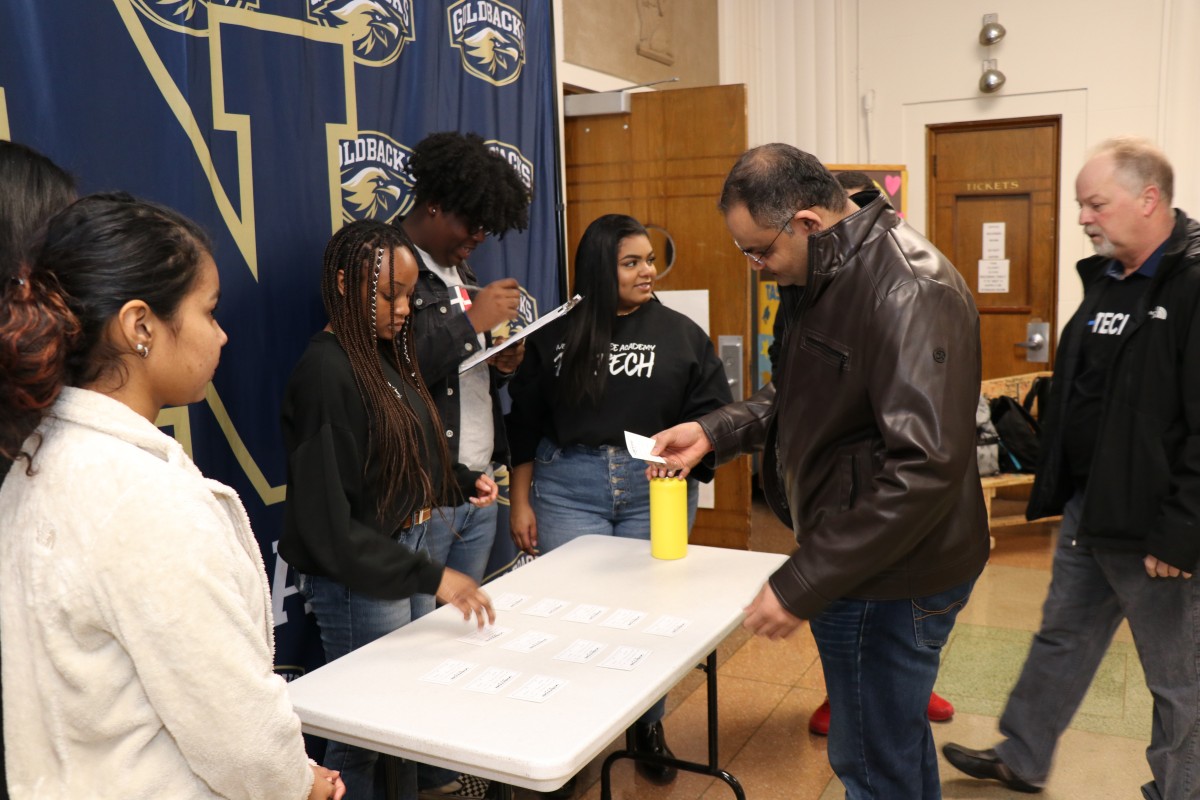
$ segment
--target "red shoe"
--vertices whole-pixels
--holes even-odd
[[[809,731],[813,734],[821,736],[827,736],[829,732],[830,722],[830,706],[828,696],[822,704],[814,711],[809,720],[808,725]]]
[[[955,710],[953,705],[948,701],[935,693],[931,693],[927,709],[927,716],[930,721],[939,722],[948,721],[954,716]]]

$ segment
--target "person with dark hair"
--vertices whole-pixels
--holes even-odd
[[[297,571],[296,584],[316,615],[326,658],[331,661],[403,626],[411,620],[410,599],[417,591],[432,594],[461,611],[465,620],[495,621],[491,601],[472,578],[435,561],[420,550],[433,507],[466,497],[477,508],[495,501],[497,486],[488,475],[453,464],[441,432],[440,418],[415,360],[410,301],[418,279],[417,257],[403,229],[380,222],[362,220],[349,223],[332,236],[324,253],[321,293],[329,323],[314,335],[288,381],[282,408],[283,436],[288,455],[287,502],[279,553]],[[379,753],[330,741],[324,763],[341,774],[352,798],[382,798],[385,782],[375,776]],[[401,800],[416,798],[416,772],[414,762],[402,762],[400,780]]]
[[[1058,742],[1079,709],[1122,620],[1128,623],[1153,705],[1153,721],[1146,756],[1152,779],[1140,788],[1144,800],[1194,800],[1200,793],[1200,586],[1193,576],[1200,567],[1200,222],[1172,206],[1174,173],[1167,155],[1145,138],[1124,136],[1104,141],[1090,155],[1074,182],[1080,222],[1096,253],[1075,265],[1085,289],[1081,304],[1062,331],[1041,436],[1040,461],[1027,510],[1029,520],[1062,514],[1042,621],[999,720],[1000,743],[982,750],[947,742],[942,750],[949,763],[970,777],[995,780],[1016,792],[1039,793],[1050,774]]]
[[[26,145],[6,140],[0,140],[0,281],[17,274],[22,264],[27,261],[37,233],[49,217],[74,201],[76,193],[74,180],[68,173],[44,155]]]
[[[411,308],[417,359],[441,417],[450,459],[492,476],[509,463],[499,392],[523,356],[524,345],[520,343],[460,374],[461,362],[492,344],[491,330],[516,317],[521,296],[516,279],[504,278],[480,287],[468,258],[487,237],[527,228],[530,195],[517,173],[501,155],[490,150],[481,137],[473,133],[441,132],[428,135],[416,145],[406,167],[413,181],[414,206],[400,224],[417,247],[419,274]],[[481,581],[497,534],[498,507],[460,503],[435,509],[421,545],[431,558]],[[481,779],[422,764],[419,784],[433,795],[484,796],[488,783]],[[413,617],[420,617],[436,609],[435,597],[419,593],[412,600]]]
[[[160,408],[201,401],[227,338],[214,316],[221,289],[207,238],[195,224],[171,210],[124,195],[95,195],[81,199],[51,219],[35,263],[5,281],[0,309],[0,450],[16,461],[0,491],[0,625],[4,641],[22,643],[6,651],[3,663],[5,706],[10,723],[7,733],[8,783],[14,796],[69,798],[101,796],[274,799],[341,798],[346,791],[337,773],[309,763],[283,678],[273,672],[273,625],[264,565],[245,512],[234,490],[202,476],[179,443],[154,427]]]
[[[835,175],[836,180],[846,191],[851,202],[861,209],[882,194],[876,187],[873,181],[864,173],[856,171],[843,171]],[[926,714],[930,720],[939,722],[951,720],[955,712],[953,705],[935,692],[931,692]],[[830,720],[830,708],[828,696],[809,717],[808,728],[814,735],[828,735]],[[782,341],[782,331],[787,314],[781,304],[780,311],[777,315],[774,328],[777,340]],[[778,343],[773,343],[769,354],[774,372],[778,351]]]
[[[50,217],[75,200],[76,192],[73,178],[50,159],[28,146],[7,140],[0,140],[0,284],[18,273],[28,261],[31,247],[36,239],[36,234]],[[7,798],[3,736],[0,734],[0,800]],[[7,474],[11,461],[0,453],[0,484]],[[3,718],[3,707],[0,701],[0,723]]]
[[[573,292],[584,298],[572,312],[528,337],[528,354],[509,387],[513,406],[507,418],[513,451],[510,528],[516,545],[525,552],[548,552],[584,534],[650,539],[649,489],[643,462],[627,454],[624,431],[646,434],[678,422],[696,419],[731,400],[726,374],[707,334],[689,318],[666,307],[654,297],[655,255],[645,228],[631,216],[612,214],[595,219],[586,229],[575,252]],[[666,702],[660,701],[633,726],[630,737],[635,750],[669,757],[661,722]],[[676,771],[671,767],[638,762],[639,772],[658,784],[672,781]],[[713,473],[700,470],[688,481],[688,528],[694,520],[698,491],[696,479],[710,481]]]
[[[770,508],[795,531],[799,547],[747,607],[744,628],[772,639],[787,637],[807,619],[820,654],[831,705],[828,756],[849,798],[940,798],[938,760],[926,708],[938,673],[940,652],[987,559],[989,538],[975,454],[975,417],[981,370],[979,320],[969,287],[943,255],[905,223],[881,197],[858,209],[818,158],[785,144],[768,144],[743,153],[726,179],[719,205],[735,243],[753,269],[774,280],[797,312],[786,319],[775,379],[750,398],[657,434],[654,452],[667,459],[666,471],[724,462],[744,452],[763,451],[762,485]]]

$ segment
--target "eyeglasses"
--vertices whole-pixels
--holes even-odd
[[[748,249],[741,246],[735,239],[734,242],[743,255],[759,266],[765,266],[765,260],[769,255],[774,245],[782,234],[788,227],[794,217],[793,213],[784,223],[770,243],[758,254],[753,253]]]

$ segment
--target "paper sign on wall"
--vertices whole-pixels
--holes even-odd
[[[989,222],[982,225],[983,238],[982,255],[983,260],[1001,260],[1005,258],[1006,222]]]
[[[1010,263],[1008,259],[983,259],[978,262],[978,293],[1009,293],[1009,287]]]

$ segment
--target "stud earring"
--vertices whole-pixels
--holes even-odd
[[[134,345],[135,352],[143,359],[147,358],[150,352],[150,348],[145,344],[140,342]]]

